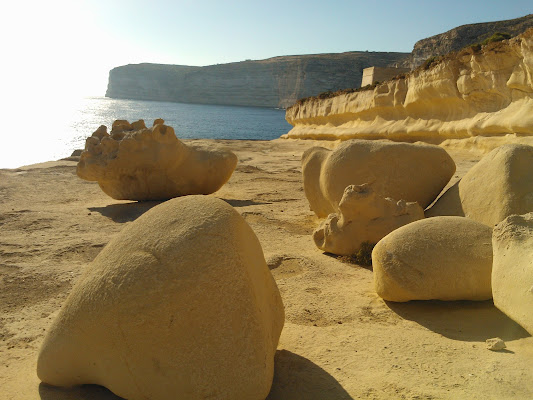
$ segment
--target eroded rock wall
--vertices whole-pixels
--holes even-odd
[[[121,66],[110,71],[109,80],[106,96],[113,98],[171,101],[190,103],[276,107],[285,108],[300,98],[314,96],[322,92],[359,87],[361,83],[362,69],[372,66],[387,66],[409,57],[409,53],[367,52],[348,52],[343,53],[276,57],[264,60],[249,60],[240,62],[199,67],[173,65],[141,64]]]
[[[386,82],[371,90],[343,94],[325,99],[315,98],[300,102],[287,109],[286,120],[295,127],[285,136],[291,138],[334,139],[364,138],[371,139],[385,138],[394,140],[411,141],[421,140],[438,142],[449,138],[464,138],[480,135],[499,135],[513,133],[524,135],[533,135],[533,28],[508,41],[491,43],[477,52],[470,48],[451,55],[429,69],[418,68],[404,78]]]

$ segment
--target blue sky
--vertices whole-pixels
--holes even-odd
[[[466,24],[516,18],[533,12],[533,1],[525,1],[423,1],[419,0],[391,1],[277,1],[158,0],[71,0],[27,1],[4,2],[0,7],[3,22],[0,26],[5,56],[2,75],[4,91],[43,93],[63,95],[104,95],[109,70],[115,66],[143,62],[194,65],[206,65],[285,55],[351,51],[410,51],[417,40]]]

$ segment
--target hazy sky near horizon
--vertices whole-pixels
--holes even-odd
[[[24,100],[39,95],[68,98],[73,95],[105,95],[109,70],[120,65],[145,62],[190,65],[206,65],[286,55],[354,51],[387,51],[410,52],[416,41],[465,24],[517,18],[533,12],[532,0],[500,1],[467,1],[463,0],[433,1],[412,0],[396,1],[319,1],[189,0],[72,0],[26,1],[2,2],[2,21],[0,25],[4,54],[2,77],[4,92]]]

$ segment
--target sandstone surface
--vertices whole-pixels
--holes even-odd
[[[364,138],[368,139],[385,138],[402,141],[413,141],[420,140],[438,142],[448,139],[466,138],[479,135],[501,135],[508,134],[533,135],[533,28],[510,40],[488,44],[479,51],[468,48],[452,54],[428,68],[419,68],[405,77],[383,83],[370,90],[342,94],[325,99],[313,98],[299,102],[287,109],[285,118],[293,127],[285,137],[292,138],[336,139]]]
[[[523,215],[514,215],[510,216],[496,226],[493,232],[493,247],[494,257],[492,275],[492,290],[495,306],[526,329],[533,336],[533,212]]]
[[[229,179],[237,164],[237,157],[230,151],[187,146],[177,138],[173,128],[164,124],[162,119],[157,119],[149,130],[142,120],[132,123],[122,120],[114,121],[111,133],[107,134],[107,128],[103,125],[87,139],[85,150],[81,155],[77,168],[77,173],[80,178],[91,181],[97,181],[102,190],[114,199],[142,200],[167,200],[174,197],[196,194],[210,194],[221,188]]]
[[[448,189],[426,213],[427,217],[442,215],[449,215],[464,216],[492,227],[511,214],[524,214],[533,210],[533,146],[519,144],[506,144],[495,149],[485,156],[465,174],[463,178]]]
[[[111,70],[106,96],[113,98],[120,98],[182,102],[187,103],[237,105],[286,108],[302,97],[314,96],[326,91],[333,91],[350,87],[360,87],[363,69],[372,66],[386,66],[404,59],[410,53],[368,52],[347,52],[343,53],[283,56],[260,60],[248,60],[240,62],[197,67],[175,65],[141,64],[121,66]]]
[[[384,302],[374,291],[372,270],[323,253],[317,249],[310,235],[321,221],[310,210],[302,188],[301,157],[304,150],[317,145],[333,146],[334,142],[318,143],[313,141],[279,140],[270,141],[183,139],[183,143],[231,149],[240,160],[231,178],[219,191],[209,196],[223,199],[234,207],[252,228],[260,241],[266,260],[282,296],[286,317],[275,358],[274,380],[267,400],[308,399],[449,399],[492,400],[533,398],[533,337],[489,301],[417,301],[404,303]],[[66,389],[41,383],[35,372],[38,353],[46,334],[83,271],[109,241],[158,202],[135,202],[111,199],[95,183],[77,178],[75,161],[52,161],[10,170],[0,168],[0,399],[8,400],[122,400],[99,385],[84,385]],[[461,177],[479,158],[476,152],[452,150],[448,150],[458,167],[454,176]],[[485,339],[499,337],[508,345],[505,354],[486,350]],[[45,125],[43,135],[55,127]]]
[[[284,321],[284,309],[277,286],[266,264],[259,241],[246,221],[225,201],[206,196],[188,196],[166,202],[151,209],[116,235],[87,268],[76,284],[44,340],[38,359],[37,374],[42,381],[55,386],[70,386],[91,383],[103,385],[121,397],[129,399],[228,399],[233,398],[264,399],[269,392],[273,377],[274,356]]]
[[[374,275],[374,286],[378,295],[387,301],[404,302],[412,300],[486,300],[492,297],[491,287],[492,247],[491,243],[492,231],[489,227],[464,217],[436,217],[416,221],[399,228],[383,238],[373,249],[372,260]]]
[[[455,164],[445,150],[437,146],[422,143],[414,144],[382,141],[351,140],[340,144],[332,151],[322,147],[313,147],[305,151],[302,158],[303,187],[311,209],[320,217],[325,217],[331,213],[340,213],[339,204],[344,194],[345,188],[351,185],[371,184],[376,195],[409,202],[417,202],[423,208],[427,207],[438,195],[448,182],[455,171]]]
[[[396,201],[390,198],[385,198],[374,192],[369,184],[357,185],[348,185],[339,204],[339,214],[334,213],[329,215],[313,233],[313,238],[317,247],[323,251],[339,255],[350,255],[355,253],[360,249],[363,242],[375,244],[389,233],[398,228],[411,222],[424,218],[424,210],[415,202]]]

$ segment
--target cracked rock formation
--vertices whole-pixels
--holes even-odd
[[[428,217],[443,215],[465,216],[474,220],[492,227],[512,214],[523,214],[533,211],[533,146],[514,144],[508,144],[496,148],[484,157],[466,173],[462,179],[444,193],[431,208],[425,212]]]
[[[165,202],[151,209],[116,235],[87,268],[74,287],[47,334],[39,354],[37,372],[40,379],[47,384],[66,387],[90,383],[104,386],[125,399],[263,399],[268,395],[273,379],[274,356],[284,321],[284,309],[277,286],[266,264],[260,243],[251,228],[235,210],[222,200],[206,196],[188,196]]]
[[[492,228],[467,218],[447,216],[422,219],[399,228],[384,237],[374,248],[372,254],[372,262],[374,274],[374,286],[378,295],[387,301],[403,302],[414,300],[486,300],[492,298],[491,283],[492,257]]]
[[[369,184],[364,184],[359,186],[351,185],[345,188],[344,194],[339,204],[340,214],[330,214],[313,233],[313,238],[317,247],[326,252],[341,255],[350,255],[356,253],[364,242],[375,244],[389,233],[398,228],[411,222],[424,218],[424,210],[415,202],[396,201],[390,198],[384,198],[375,193]]]
[[[152,128],[146,128],[143,119],[130,124],[128,121],[118,120],[113,123],[112,131],[108,135],[106,126],[100,126],[86,142],[85,150],[81,155],[77,168],[77,173],[80,178],[91,181],[97,181],[102,190],[112,198],[120,200],[166,200],[179,196],[195,194],[209,194],[215,192],[229,180],[237,163],[237,157],[231,151],[197,148],[186,145],[177,138],[172,127],[164,125],[163,119],[156,119]]]
[[[492,273],[492,291],[495,306],[533,335],[533,212],[523,215],[514,215],[510,216],[496,226],[493,232],[493,247],[494,257]]]
[[[313,147],[305,151],[302,158],[303,185],[311,209],[320,217],[325,217],[332,213],[340,213],[339,204],[347,186],[369,183],[376,194],[384,198],[401,199],[407,202],[416,202],[423,208],[427,207],[438,195],[455,172],[455,163],[445,150],[437,146],[420,143],[415,144],[386,141],[350,140],[342,143],[333,151],[320,147]]]
[[[533,135],[533,27],[522,34],[509,40],[491,43],[478,50],[468,48],[451,54],[440,61],[418,69],[399,79],[385,82],[370,90],[341,94],[328,98],[312,98],[297,103],[287,109],[285,118],[294,127],[283,138],[340,139],[360,138],[369,139],[384,138],[410,142],[418,140],[437,142],[447,139],[466,138],[479,135],[487,136],[508,134]]]

